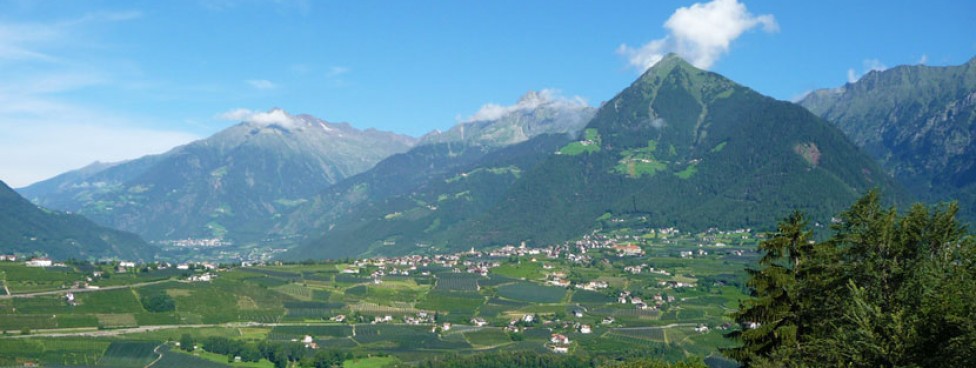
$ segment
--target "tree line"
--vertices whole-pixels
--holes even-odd
[[[741,346],[724,350],[724,354],[750,367],[954,367],[971,366],[976,355],[976,242],[965,226],[957,220],[958,206],[954,203],[928,207],[917,203],[904,213],[899,213],[896,208],[883,206],[877,192],[873,190],[833,220],[831,235],[824,241],[814,241],[805,216],[799,212],[792,213],[758,246],[763,255],[757,268],[748,270],[751,295],[733,316],[741,328],[726,335],[740,342]]]

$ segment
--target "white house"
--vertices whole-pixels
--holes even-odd
[[[43,258],[35,258],[30,260],[26,262],[26,265],[30,267],[48,267],[52,266],[53,262],[48,258],[41,257]]]
[[[564,335],[560,334],[552,334],[551,337],[550,342],[557,344],[559,344],[566,345],[570,343],[570,339]]]
[[[580,326],[580,333],[584,334],[588,334],[592,333],[592,330],[590,326],[585,324]]]

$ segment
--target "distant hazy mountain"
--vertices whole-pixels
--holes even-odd
[[[486,105],[474,116],[466,122],[456,125],[446,132],[433,132],[422,137],[419,144],[452,143],[461,143],[489,147],[501,147],[522,142],[541,134],[576,133],[591,119],[596,109],[588,106],[583,100],[558,97],[551,89],[540,91],[531,91],[522,96],[515,105],[510,106]]]
[[[277,109],[266,114],[277,119],[242,122],[205,139],[176,148],[166,153],[112,165],[100,165],[68,173],[21,189],[22,194],[40,205],[83,214],[104,225],[137,233],[150,240],[193,238],[222,238],[237,241],[261,240],[273,223],[333,183],[368,169],[384,158],[409,149],[416,141],[409,137],[370,129],[362,131],[343,123],[329,123],[308,115],[291,116]]]
[[[852,140],[880,162],[883,167],[920,198],[935,201],[959,199],[964,216],[972,219],[976,218],[976,57],[965,64],[957,66],[937,67],[921,65],[896,67],[883,71],[873,71],[854,83],[847,84],[839,88],[814,91],[799,103],[834,124],[846,133]]]
[[[102,227],[81,216],[51,211],[39,208],[22,197],[4,183],[0,181],[0,254],[20,253],[25,254],[45,254],[60,260],[69,258],[86,259],[120,258],[130,260],[152,260],[155,250],[136,235]]]
[[[708,228],[771,227],[791,210],[800,208],[824,223],[868,189],[877,186],[896,193],[900,191],[873,160],[856,148],[839,130],[797,105],[763,96],[716,74],[697,69],[675,56],[669,56],[600,108],[581,135],[569,141],[546,135],[474,160],[453,175],[435,176],[408,193],[349,210],[330,224],[323,236],[289,253],[290,258],[343,256],[354,254],[393,254],[418,250],[417,246],[462,249],[527,241],[539,246],[580,236],[601,225],[601,219],[624,215],[644,216],[652,226],[677,226],[688,231]]]
[[[571,140],[597,110],[579,101],[555,97],[548,91],[526,93],[516,105],[483,109],[472,121],[459,124],[446,132],[428,134],[410,151],[387,158],[368,171],[338,183],[294,214],[281,232],[290,233],[302,232],[313,234],[307,253],[298,250],[296,258],[311,256],[333,256],[359,254],[372,243],[390,243],[391,232],[403,234],[401,243],[425,234],[480,213],[502,194],[526,166],[550,154],[555,148]],[[435,207],[438,215],[407,224],[398,223],[413,217],[385,216],[403,207],[406,211],[419,206],[428,209]],[[479,183],[486,178],[490,185],[476,184],[468,188],[468,183]],[[344,241],[347,236],[355,238],[357,245]],[[391,229],[378,228],[396,222]],[[437,222],[432,229],[430,222]]]

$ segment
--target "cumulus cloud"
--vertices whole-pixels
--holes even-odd
[[[282,109],[273,109],[266,112],[258,112],[243,108],[237,108],[217,115],[217,118],[223,120],[249,122],[264,125],[271,125],[276,124],[285,127],[290,127],[294,126],[296,122],[295,118],[290,115]]]
[[[505,106],[492,103],[485,104],[473,115],[462,121],[466,122],[496,120],[508,114],[519,111],[533,110],[543,105],[547,105],[556,108],[568,108],[588,106],[586,100],[579,96],[567,97],[561,95],[560,91],[553,89],[543,89],[539,91],[531,91],[522,96],[515,104]]]
[[[663,38],[653,40],[639,47],[632,47],[623,43],[616,52],[627,58],[629,64],[642,72],[656,63],[669,53],[674,52],[681,56],[697,67],[706,69],[712,66],[723,54],[727,53],[732,42],[745,32],[758,27],[769,33],[778,31],[778,26],[773,15],[763,15],[755,16],[748,11],[745,5],[735,0],[714,0],[707,3],[696,3],[690,6],[677,9],[664,24],[669,34]]]
[[[926,65],[928,61],[928,57],[927,54],[923,54],[920,58],[918,62],[918,64],[922,65]]]
[[[863,71],[860,75],[854,68],[848,68],[847,74],[848,82],[851,83],[857,82],[863,75],[868,73],[872,71],[883,71],[887,69],[887,66],[882,63],[877,59],[867,59],[862,62]]]
[[[260,79],[252,79],[245,82],[255,89],[266,90],[273,89],[277,87],[274,83],[268,80]]]

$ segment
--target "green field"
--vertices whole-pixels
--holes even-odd
[[[584,255],[592,260],[583,264],[541,255],[482,258],[470,256],[473,262],[500,262],[486,277],[466,272],[450,272],[454,267],[431,264],[429,268],[413,270],[410,275],[384,275],[379,282],[364,276],[379,269],[376,265],[361,266],[363,274],[339,273],[351,265],[337,262],[227,269],[219,271],[216,279],[209,282],[181,282],[177,272],[114,273],[101,283],[132,287],[74,293],[75,302],[70,304],[64,292],[20,298],[0,298],[0,328],[8,337],[0,336],[0,365],[19,365],[33,361],[48,365],[101,366],[142,366],[163,355],[153,366],[264,367],[271,363],[228,363],[226,355],[197,351],[194,355],[170,350],[164,343],[158,355],[152,351],[161,343],[178,341],[185,333],[196,339],[219,337],[251,343],[293,344],[310,335],[322,350],[343,352],[357,359],[347,361],[346,366],[377,366],[418,363],[433,354],[463,354],[490,351],[545,351],[550,334],[561,333],[571,337],[573,354],[623,354],[631,350],[650,351],[663,357],[716,356],[718,347],[730,345],[715,328],[729,321],[727,315],[743,297],[744,268],[757,260],[753,252],[731,254],[733,250],[751,251],[756,240],[741,235],[713,234],[660,234],[641,227],[641,218],[606,214],[599,219],[606,227],[604,237],[626,237],[647,252],[641,257],[621,257],[611,249],[592,249]],[[47,270],[0,263],[3,279],[19,293],[60,289],[96,270],[115,272],[111,265],[75,266]],[[16,338],[22,334],[75,333],[162,325],[180,326],[142,332],[129,332],[113,337]],[[651,302],[658,293],[663,296],[658,308],[641,309],[617,301],[618,294],[624,290]],[[546,285],[557,273],[576,284],[568,288]],[[610,287],[593,291],[580,289],[579,285],[600,280]],[[681,252],[708,250],[708,254],[682,258]],[[692,330],[699,324],[714,328],[703,335]],[[517,322],[520,331],[514,335],[503,328]],[[579,324],[590,325],[594,333],[580,334]],[[372,325],[376,317],[392,316],[392,321]],[[625,272],[624,267],[643,266],[642,273]],[[472,318],[484,319],[486,327],[473,326]],[[145,280],[163,280],[169,276],[174,280],[144,285]],[[418,325],[408,325],[406,320],[423,318]],[[346,318],[342,323],[331,321],[340,314]],[[672,288],[678,281],[692,286]],[[536,318],[531,323],[523,320],[527,314]]]
[[[533,303],[556,303],[562,300],[566,294],[566,289],[561,287],[545,286],[534,283],[526,282],[512,283],[514,284],[503,285],[498,287],[498,294],[503,297],[514,300],[523,301]]]
[[[117,341],[110,344],[97,364],[98,366],[115,367],[123,367],[146,366],[158,357],[154,350],[161,344],[157,342],[131,341]]]

